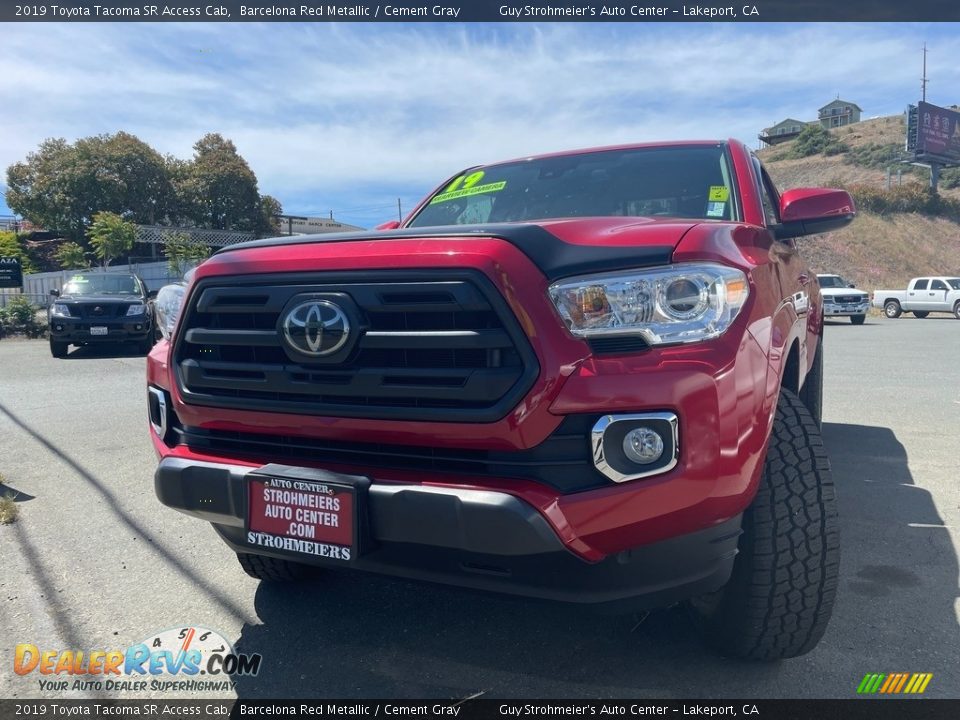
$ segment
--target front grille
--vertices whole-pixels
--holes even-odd
[[[397,469],[409,471],[521,479],[542,483],[566,493],[608,486],[611,482],[594,468],[590,448],[589,433],[598,416],[569,415],[546,440],[531,449],[512,451],[492,451],[406,446],[375,443],[346,442],[334,440],[181,427],[173,423],[179,442],[196,451],[262,461],[265,457],[275,462],[337,464],[370,472],[379,469]]]
[[[854,295],[849,296],[835,296],[833,300],[834,304],[860,304],[867,301],[865,297]]]
[[[191,295],[175,351],[177,379],[187,403],[285,413],[410,420],[493,421],[504,416],[531,386],[538,372],[535,356],[509,308],[490,283],[480,273],[465,271],[440,273],[421,271],[414,273],[320,274],[246,277],[202,280]],[[286,344],[281,327],[284,316],[299,298],[332,298],[351,315],[351,341],[343,353],[326,358],[302,358]]]
[[[71,315],[77,317],[85,318],[93,320],[102,320],[125,316],[128,308],[130,304],[116,303],[105,303],[101,304],[93,303],[81,303],[71,306]]]

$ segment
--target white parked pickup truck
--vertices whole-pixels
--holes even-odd
[[[824,317],[843,316],[849,316],[853,324],[863,324],[870,305],[870,299],[868,293],[862,290],[855,289],[855,286],[838,275],[828,274],[818,274],[817,278],[821,289]]]
[[[883,308],[885,315],[889,318],[897,318],[904,312],[912,312],[917,318],[923,318],[932,312],[949,312],[960,320],[960,277],[938,276],[917,277],[911,280],[906,291],[882,290],[875,290],[873,294],[873,307]]]

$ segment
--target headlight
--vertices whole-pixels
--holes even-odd
[[[717,337],[727,330],[739,313],[749,296],[749,285],[744,273],[734,268],[711,263],[685,263],[664,267],[634,270],[588,276],[561,281],[550,286],[549,295],[571,332],[578,337],[640,335],[648,344],[664,344],[694,342]]]
[[[52,306],[51,315],[55,317],[71,317],[70,309],[68,305],[60,303],[56,303]]]
[[[128,307],[128,312],[127,310],[126,317],[143,315],[146,311],[146,306],[142,304],[136,304]]]
[[[154,303],[158,325],[164,338],[168,340],[171,338],[185,298],[186,285],[166,285],[160,289]]]

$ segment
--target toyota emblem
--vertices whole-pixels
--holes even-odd
[[[315,357],[322,357],[334,353],[345,345],[349,337],[350,325],[346,315],[340,306],[325,300],[309,300],[297,304],[287,312],[282,321],[284,339],[290,348],[299,353]]]

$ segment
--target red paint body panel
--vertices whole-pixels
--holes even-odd
[[[812,361],[821,330],[821,305],[814,275],[804,266],[792,245],[776,241],[765,225],[754,167],[748,149],[732,140],[730,146],[743,222],[610,218],[544,221],[540,225],[565,242],[577,244],[675,246],[673,262],[713,261],[743,269],[750,281],[750,298],[733,325],[722,337],[701,343],[653,349],[635,354],[593,356],[588,344],[570,335],[547,296],[548,281],[530,259],[510,243],[493,237],[364,240],[349,242],[317,242],[238,250],[215,256],[198,268],[197,277],[290,272],[411,268],[471,268],[486,274],[506,300],[529,339],[540,365],[540,374],[526,397],[501,421],[486,424],[370,420],[240,411],[184,404],[167,367],[168,343],[160,342],[148,356],[147,381],[171,392],[174,410],[183,424],[201,428],[295,435],[332,439],[457,448],[507,450],[533,447],[543,441],[569,413],[672,411],[679,416],[681,460],[673,470],[655,477],[567,495],[529,481],[483,477],[470,478],[386,470],[372,473],[373,481],[494,489],[519,497],[541,512],[569,550],[588,560],[718,524],[745,510],[756,492],[784,367],[794,346],[804,374]],[[273,461],[270,457],[244,462],[168,447],[153,435],[157,454],[250,466]],[[328,469],[371,474],[367,468],[325,465]],[[800,279],[805,275],[814,280],[804,287]]]

